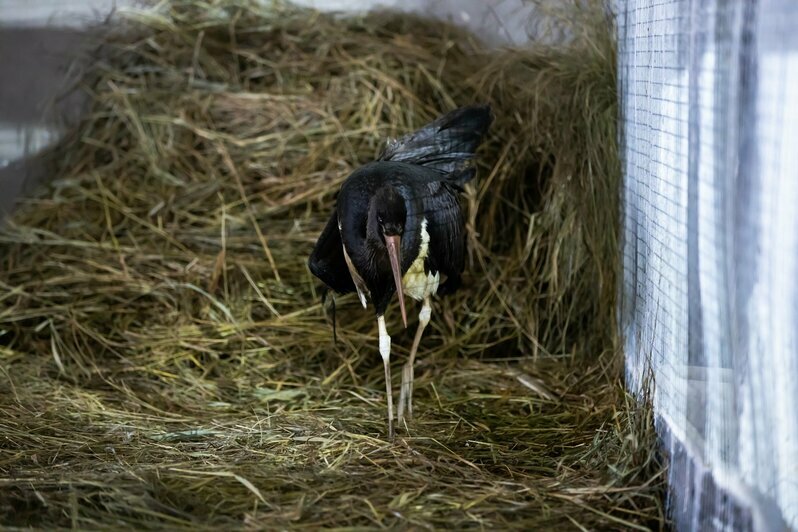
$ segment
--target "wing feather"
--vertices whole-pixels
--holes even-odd
[[[489,105],[462,107],[446,114],[417,130],[389,143],[378,159],[383,161],[406,162],[426,167],[441,174],[455,173],[465,169],[492,121]]]
[[[424,215],[428,221],[427,230],[430,235],[430,267],[448,276],[458,276],[462,273],[465,263],[465,222],[459,199],[459,193],[460,189],[455,183],[446,181],[437,181],[426,184],[427,194],[420,199],[423,206]]]
[[[342,294],[355,291],[355,286],[346,263],[341,237],[337,221],[337,212],[333,211],[332,215],[320,236],[310,256],[308,263],[310,271],[326,285],[334,291]]]

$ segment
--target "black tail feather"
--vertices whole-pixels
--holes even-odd
[[[331,316],[333,335],[334,344],[337,345],[336,317],[336,308],[335,295],[330,288],[325,285],[320,288],[322,308],[326,311],[325,307],[327,298],[329,296],[331,300]]]
[[[334,209],[308,260],[308,266],[312,274],[322,281],[328,287],[338,293],[342,294],[355,291],[355,286],[346,264],[341,237],[337,223],[337,214]]]
[[[333,294],[331,298],[332,302],[331,305],[332,323],[333,335],[334,345],[337,345],[337,336],[336,313],[336,308],[335,295]]]
[[[412,163],[427,167],[444,174],[458,173],[463,171],[474,154],[493,119],[489,105],[463,107],[450,112],[414,132],[389,143],[379,158],[381,160]]]

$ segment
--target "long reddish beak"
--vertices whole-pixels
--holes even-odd
[[[407,328],[407,321],[402,284],[401,267],[401,237],[397,235],[388,236],[384,235],[385,240],[389,256],[399,301],[404,327]]]

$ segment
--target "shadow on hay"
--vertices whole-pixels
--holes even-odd
[[[91,114],[55,152],[52,181],[36,196],[24,202],[0,234],[2,250],[0,334],[1,511],[9,525],[96,527],[315,527],[322,526],[663,528],[662,476],[649,414],[623,393],[615,325],[619,170],[616,137],[615,50],[603,5],[579,2],[556,11],[542,11],[535,31],[561,34],[557,45],[538,44],[523,50],[487,51],[474,37],[447,25],[389,13],[343,19],[285,5],[229,0],[212,4],[179,0],[154,13],[136,15],[110,34],[82,82],[93,100]],[[417,419],[392,443],[383,440],[381,366],[376,350],[373,316],[349,296],[338,301],[339,344],[335,345],[306,260],[340,184],[352,169],[376,156],[386,138],[400,135],[450,108],[475,101],[492,103],[496,120],[479,158],[478,178],[463,200],[468,216],[469,254],[465,290],[435,304],[434,318],[420,352],[416,389]],[[412,332],[401,332],[395,307],[387,313],[399,364],[409,348]]]

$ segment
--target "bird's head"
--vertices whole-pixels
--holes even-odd
[[[373,211],[374,219],[376,222],[379,234],[383,239],[387,236],[396,236],[401,237],[403,233],[407,215],[405,200],[397,189],[390,185],[385,185],[377,190],[372,197],[370,204],[370,211]]]
[[[405,201],[399,191],[394,186],[386,185],[379,189],[372,197],[369,206],[368,224],[367,231],[378,244],[384,246],[387,252],[399,300],[403,323],[407,327],[407,321],[402,284],[401,259],[401,239],[403,234],[407,216]]]

